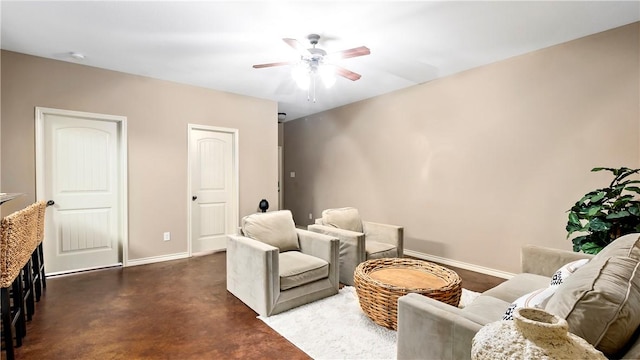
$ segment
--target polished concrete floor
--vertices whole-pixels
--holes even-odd
[[[27,325],[27,336],[22,347],[15,350],[16,359],[214,359],[308,359],[309,357],[258,319],[255,313],[226,290],[225,252],[204,256],[140,266],[102,270],[48,279],[46,292],[36,307],[34,318]],[[477,291],[484,291],[504,280],[455,268],[463,280],[463,287]]]

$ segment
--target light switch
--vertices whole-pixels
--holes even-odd
[[[290,172],[290,176],[291,178],[295,178],[295,172],[291,171],[293,172]]]

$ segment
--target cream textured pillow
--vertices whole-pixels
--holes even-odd
[[[359,232],[363,232],[362,220],[357,209],[352,207],[344,207],[346,208],[329,209],[322,211],[322,223],[325,225],[347,230]]]
[[[242,219],[241,229],[244,236],[263,242],[278,248],[280,252],[292,250],[299,250],[298,238],[293,219],[292,214],[289,210],[276,211],[261,213],[257,213],[246,216]]]
[[[638,260],[623,256],[613,256],[608,258],[594,258],[582,267],[560,285],[546,305],[545,310],[567,320],[570,331],[586,340],[607,355],[612,356],[621,350],[630,339],[640,324],[640,266]]]

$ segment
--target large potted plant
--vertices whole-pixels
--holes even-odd
[[[640,200],[638,196],[640,188],[634,184],[640,184],[640,180],[633,180],[628,177],[638,173],[640,169],[631,169],[624,167],[616,169],[599,167],[591,170],[592,172],[605,171],[611,172],[614,178],[608,187],[591,191],[585,195],[569,209],[568,222],[566,228],[568,232],[567,239],[574,235],[572,239],[574,251],[592,254],[596,254],[603,248],[617,238],[628,233],[640,232]]]

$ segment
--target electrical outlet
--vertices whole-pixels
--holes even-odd
[[[309,213],[309,220],[312,220],[313,218],[313,217],[312,213]]]
[[[171,240],[171,236],[170,232],[164,232],[163,240],[166,241],[167,241]]]
[[[295,178],[296,175],[294,171],[292,171],[291,173],[290,171],[290,176],[291,178]]]

